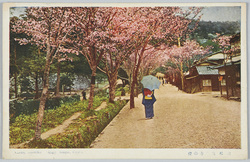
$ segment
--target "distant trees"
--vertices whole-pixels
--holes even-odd
[[[224,22],[218,22],[204,21],[200,21],[195,31],[190,34],[190,39],[196,40],[198,42],[204,47],[211,46],[214,48],[210,49],[214,52],[220,51],[221,50],[219,46],[219,44],[214,41],[213,40],[217,38],[217,33],[219,33],[222,35],[233,35],[239,33],[240,33],[241,28],[240,26],[240,22],[234,21],[236,22],[228,22],[230,21]]]
[[[232,22],[226,21],[228,22],[222,22],[200,21],[196,30],[191,34],[192,38],[205,39],[210,39],[210,40],[215,38],[216,37],[216,33],[220,33],[224,35],[232,35],[240,32],[240,22]]]
[[[35,94],[35,98],[39,98],[38,94],[39,86],[42,76],[43,78],[43,73],[45,60],[44,56],[45,53],[40,50],[37,46],[28,44],[26,45],[21,45],[19,44],[17,39],[28,37],[25,33],[19,33],[13,32],[14,27],[18,20],[20,19],[16,17],[11,17],[10,22],[10,74],[11,88],[14,87],[13,91],[10,88],[10,97],[13,97],[17,98],[19,96],[24,92],[28,93],[35,89],[36,93]],[[14,91],[14,97],[13,95],[12,91],[13,92]]]
[[[29,58],[24,60],[22,65],[23,69],[22,68],[23,79],[24,77],[27,81],[28,80],[32,79],[34,83],[33,85],[35,85],[35,97],[33,98],[37,99],[40,97],[39,94],[39,85],[43,77],[43,74],[45,62],[45,53],[41,51],[40,50],[40,49],[35,46],[30,46],[27,53],[30,53]],[[27,76],[29,77],[31,78],[27,78]],[[32,88],[31,91],[32,93]]]

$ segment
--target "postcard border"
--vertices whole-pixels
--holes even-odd
[[[162,6],[164,5],[179,6],[241,6],[241,24],[242,22],[241,31],[241,41],[242,57],[241,62],[245,64],[241,64],[242,70],[241,69],[242,83],[241,88],[242,92],[241,113],[242,118],[241,123],[242,128],[241,141],[242,149],[152,149],[128,149],[9,149],[9,116],[8,108],[9,102],[8,96],[9,92],[9,83],[7,79],[3,79],[3,101],[3,132],[8,132],[8,133],[3,133],[3,158],[8,159],[31,159],[30,155],[36,155],[33,159],[72,159],[73,155],[78,157],[73,159],[246,159],[248,154],[247,143],[247,75],[247,68],[246,23],[246,3],[153,3]],[[104,3],[4,3],[3,6],[3,16],[2,14],[3,26],[3,65],[2,69],[8,69],[9,65],[9,41],[5,41],[9,38],[9,26],[8,28],[9,20],[9,8],[17,6],[76,6],[82,5],[87,6],[107,6],[114,5],[120,6],[122,5],[129,6],[133,5],[152,6],[152,3]],[[9,70],[3,70],[3,78],[9,78]],[[222,152],[225,153],[231,152],[230,155],[221,155]],[[198,155],[190,157],[189,152]],[[206,154],[200,155],[203,150]],[[98,158],[95,154],[99,154]],[[51,153],[56,151],[56,154]],[[216,155],[212,156],[214,152]]]

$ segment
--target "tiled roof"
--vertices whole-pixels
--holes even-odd
[[[199,75],[219,75],[218,69],[214,69],[214,66],[196,66],[197,71]]]

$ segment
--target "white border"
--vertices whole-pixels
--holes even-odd
[[[3,140],[3,158],[10,159],[246,159],[248,151],[247,146],[247,74],[246,35],[246,3],[5,3],[3,6],[3,76]],[[220,6],[241,6],[241,50],[242,54],[241,65],[241,80],[242,97],[241,108],[241,143],[242,149],[9,149],[9,113],[8,109],[9,103],[9,80],[6,78],[9,78],[9,7],[22,7],[26,6],[99,6],[111,6],[126,7],[143,6],[147,7],[158,6]],[[188,155],[192,152],[192,156]]]
[[[221,7],[240,6],[245,8],[245,16],[246,14],[246,3],[3,3],[3,8],[18,7],[85,7],[83,6],[90,7],[136,7],[146,7],[165,6],[195,6],[199,7],[202,6]]]

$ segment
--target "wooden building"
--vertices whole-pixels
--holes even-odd
[[[221,77],[221,93],[222,95],[225,94],[227,95],[227,98],[241,98],[241,59],[240,40],[240,34],[236,34],[230,39],[231,48],[235,48],[235,50],[231,53],[227,55],[224,61],[224,64],[221,65],[216,67],[219,71],[219,73]]]
[[[240,39],[240,34],[236,34],[230,39],[231,48],[235,48],[236,50],[229,54],[225,54],[221,52],[214,53],[194,63],[194,64],[190,69],[188,73],[185,77],[185,91],[191,93],[209,91],[221,91],[221,95],[227,94],[227,98],[232,97],[236,97],[240,98],[241,81],[240,77],[241,71],[241,62]]]
[[[224,65],[218,66],[214,68],[218,69],[218,70],[220,77],[219,82],[220,80],[220,87],[221,95],[225,94],[228,97],[236,97],[240,98],[241,94],[241,81],[240,77],[241,69],[241,62],[240,57],[235,57],[232,62],[227,63]]]
[[[219,83],[218,79],[219,75],[218,69],[214,69],[214,66],[194,66],[189,70],[189,74],[185,76],[185,90],[190,93],[200,92],[215,91],[219,91]]]

